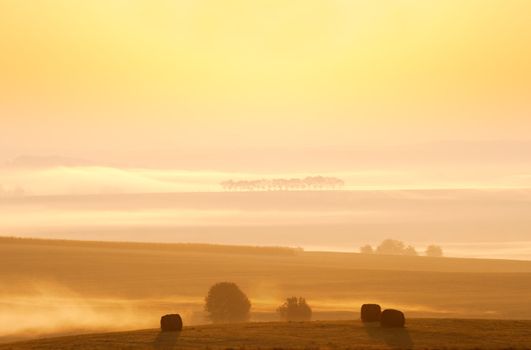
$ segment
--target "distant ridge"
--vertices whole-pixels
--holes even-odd
[[[69,167],[82,166],[88,166],[95,165],[94,163],[83,159],[66,157],[62,156],[42,156],[26,155],[22,155],[11,160],[6,163],[5,166],[13,168],[44,168],[65,166]]]
[[[413,256],[374,254],[361,254],[356,251],[348,252],[322,251],[306,251],[302,248],[275,246],[229,245],[210,243],[190,243],[117,241],[79,240],[6,236],[0,236],[0,246],[14,245],[11,249],[17,247],[32,246],[44,249],[52,247],[80,248],[113,250],[120,251],[127,250],[132,251],[155,251],[177,253],[189,253],[230,255],[271,256],[297,257],[304,259],[312,259],[318,257],[322,259],[331,259],[341,267],[354,266],[376,270],[396,271],[394,270],[416,271],[462,272],[521,273],[531,273],[531,261],[522,260],[476,258],[448,257],[438,258],[422,256]]]
[[[218,244],[194,243],[167,243],[145,242],[133,242],[82,240],[50,239],[17,237],[7,236],[0,236],[0,244],[19,244],[48,245],[74,247],[89,247],[93,248],[97,247],[137,249],[165,250],[176,251],[232,254],[273,255],[280,255],[291,256],[303,251],[303,248],[298,248],[267,246],[226,245]]]

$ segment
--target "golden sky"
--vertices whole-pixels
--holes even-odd
[[[388,0],[358,1],[354,0],[250,1],[55,0],[32,1],[0,0],[0,145],[6,158],[25,153],[90,154],[89,150],[131,150],[151,148],[284,147],[351,147],[358,142],[395,144],[441,140],[529,140],[531,128],[531,1],[521,0]]]

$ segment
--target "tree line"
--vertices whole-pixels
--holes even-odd
[[[229,180],[221,182],[220,184],[224,190],[231,191],[279,191],[302,190],[314,190],[337,189],[341,188],[346,184],[343,180],[335,177],[315,176],[310,176],[303,178],[285,178],[267,179],[245,180]]]
[[[408,245],[401,241],[397,240],[390,239],[386,239],[379,244],[375,249],[370,245],[365,245],[360,248],[360,252],[363,254],[374,254],[395,255],[416,256],[420,255],[419,254],[414,246]],[[441,247],[437,245],[429,245],[424,252],[424,256],[435,257],[443,257],[443,251]]]
[[[0,197],[20,197],[26,195],[26,192],[22,187],[18,186],[14,187],[10,187],[4,186],[0,184]]]

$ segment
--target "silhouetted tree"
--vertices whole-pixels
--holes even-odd
[[[412,256],[417,256],[418,254],[416,250],[413,246],[409,245],[403,250],[403,255]]]
[[[425,254],[426,256],[433,257],[442,257],[443,255],[443,251],[441,247],[436,245],[429,245],[426,249]]]
[[[390,239],[386,239],[377,247],[376,251],[378,254],[399,255],[403,255],[406,248],[403,242],[396,240]]]
[[[360,248],[360,253],[365,254],[373,254],[374,252],[374,250],[372,246],[367,244],[361,247]]]
[[[205,299],[205,310],[209,315],[210,320],[214,323],[221,323],[244,322],[249,320],[251,304],[248,298],[235,283],[227,282],[220,282],[211,287]]]
[[[398,255],[417,256],[418,254],[415,248],[410,245],[406,246],[402,241],[390,239],[385,239],[376,249],[376,254],[394,255]]]
[[[234,184],[235,184],[233,180],[228,180],[220,183],[220,184],[224,190],[233,190],[234,188]]]
[[[286,299],[285,303],[278,307],[277,311],[281,318],[287,321],[307,321],[311,320],[312,315],[312,311],[310,307],[304,298],[291,297]]]

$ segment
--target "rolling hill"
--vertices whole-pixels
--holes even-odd
[[[529,349],[531,345],[531,321],[460,320],[456,319],[413,319],[408,322],[408,326],[403,329],[389,329],[381,328],[377,325],[364,325],[358,321],[338,321],[295,323],[258,323],[185,327],[181,333],[162,333],[155,329],[129,332],[79,335],[0,345],[0,350],[52,350],[83,349],[100,350],[108,349],[153,350],[247,349],[416,349]]]
[[[295,249],[182,244],[126,243],[40,240],[3,238],[0,242],[0,274],[2,281],[0,288],[0,342],[77,332],[96,332],[151,328],[156,325],[161,314],[175,312],[183,314],[187,326],[207,323],[203,310],[204,297],[212,284],[222,281],[234,281],[248,295],[253,303],[251,321],[278,321],[275,310],[285,297],[303,295],[314,309],[314,320],[358,320],[359,305],[365,302],[378,302],[384,307],[399,307],[410,317],[505,319],[531,319],[531,261],[437,258],[394,256],[370,256],[353,253],[308,252]]]

